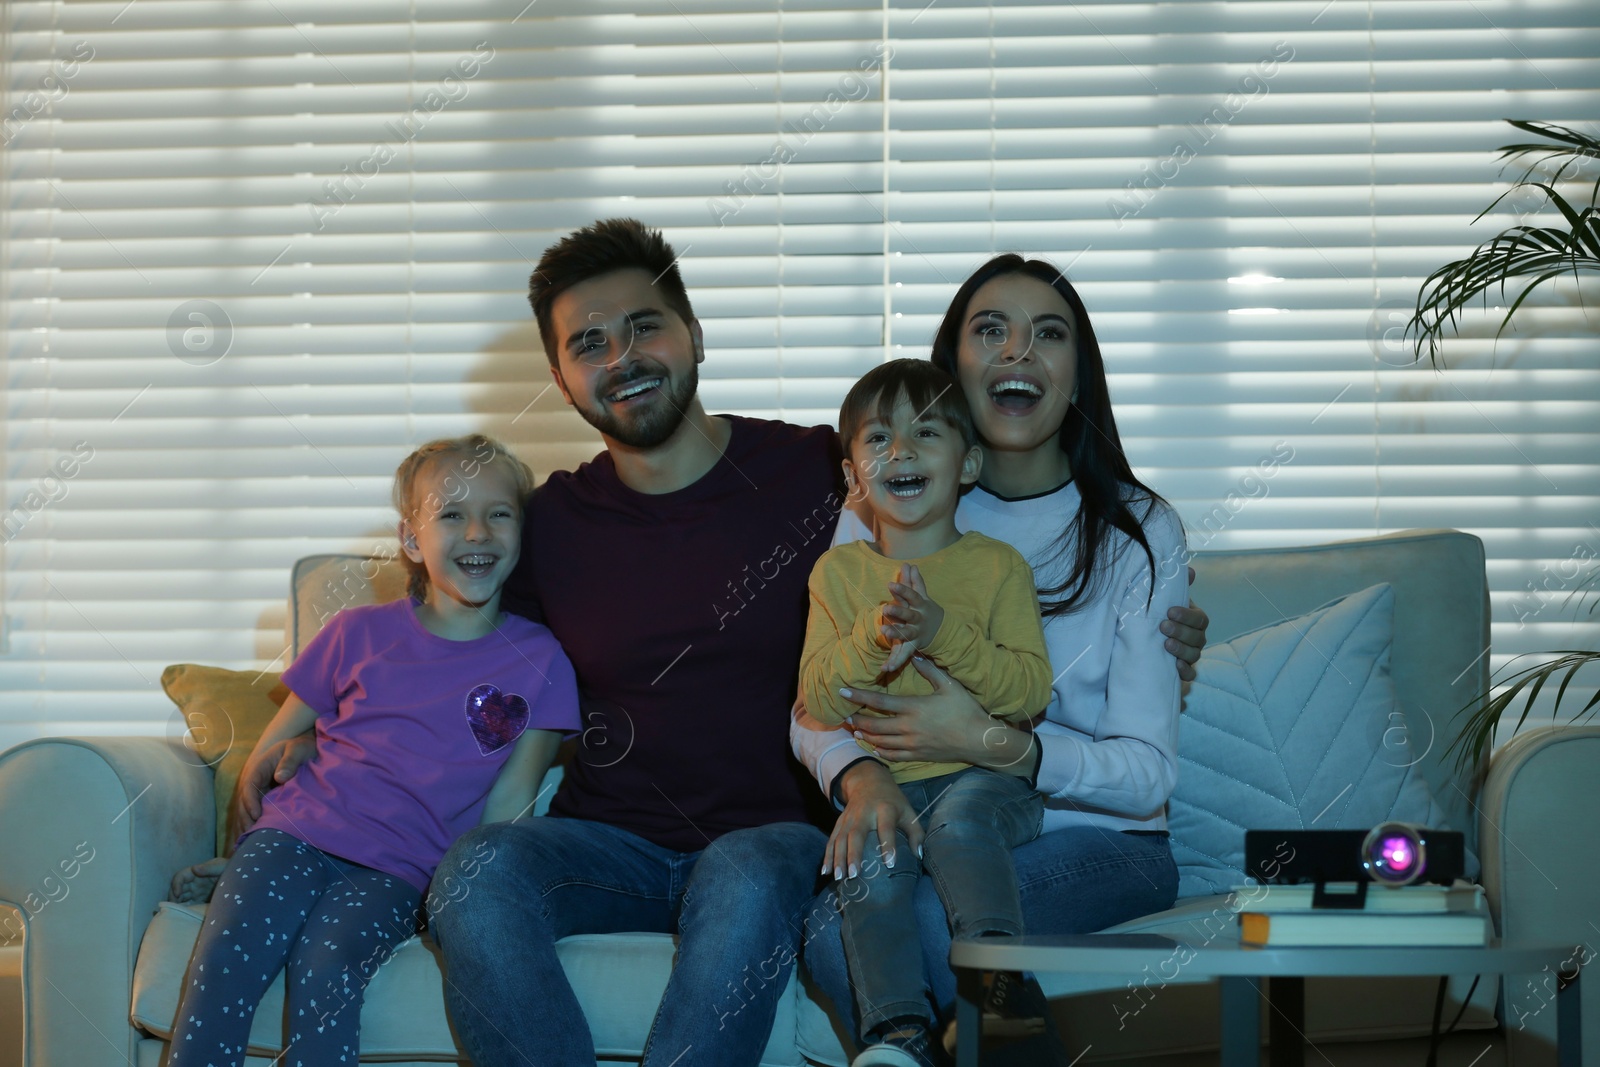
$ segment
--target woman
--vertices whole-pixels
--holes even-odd
[[[884,761],[931,760],[964,762],[1027,776],[1045,797],[1044,834],[1013,852],[1029,934],[1084,933],[1172,906],[1178,879],[1165,828],[1165,804],[1175,782],[1180,680],[1168,652],[1196,654],[1203,637],[1204,616],[1183,611],[1188,587],[1181,527],[1173,510],[1134,477],[1119,444],[1097,339],[1080,298],[1058,269],[1046,263],[1005,254],[986,263],[959,289],[934,339],[932,361],[956,377],[969,403],[985,454],[978,484],[960,503],[957,525],[1012,543],[1034,567],[1055,678],[1046,717],[1031,734],[989,718],[962,688],[925,660],[914,661],[938,690],[930,697],[895,697],[857,690],[850,699],[892,715],[855,717],[854,732],[824,730],[801,712],[792,735],[797,754],[843,808],[824,864],[838,875],[855,872],[868,826],[889,842],[897,825],[916,846],[920,834],[915,817],[882,763],[863,755],[853,739],[866,738]],[[925,877],[917,895],[929,986],[941,1009],[954,1001],[947,929],[936,896]],[[851,1004],[836,919],[807,938],[806,966],[838,1005]],[[989,1005],[1002,1013],[1043,1014],[1035,985],[1018,1000]],[[870,536],[863,524],[847,516],[837,540]]]

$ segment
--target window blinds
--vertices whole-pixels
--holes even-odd
[[[1599,315],[1565,282],[1498,341],[1482,313],[1446,345],[1447,370],[1415,366],[1399,336],[1421,277],[1538,205],[1522,202],[1468,225],[1504,186],[1492,149],[1518,136],[1504,116],[1583,124],[1600,113],[1600,11],[1586,0],[1184,2],[1079,4],[638,2],[153,0],[71,3],[20,0],[5,6],[5,511],[0,747],[36,734],[158,732],[178,727],[157,680],[173,661],[281,668],[287,568],[302,554],[380,547],[392,528],[387,482],[406,449],[431,437],[480,429],[507,439],[542,474],[584,461],[600,446],[550,386],[524,293],[532,262],[558,236],[597,217],[631,214],[664,228],[677,249],[709,346],[701,384],[708,410],[828,422],[851,379],[885,357],[921,354],[958,282],[993,251],[1024,251],[1068,266],[1096,320],[1130,459],[1184,514],[1194,548],[1306,543],[1418,526],[1460,526],[1486,539],[1495,608],[1493,660],[1596,639],[1562,598],[1600,549]]]

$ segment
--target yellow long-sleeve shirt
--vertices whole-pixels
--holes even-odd
[[[848,716],[879,714],[841,698],[839,688],[873,689],[899,695],[931,694],[932,686],[910,663],[889,679],[880,674],[890,650],[880,642],[881,606],[892,599],[888,586],[905,563],[917,565],[931,598],[945,610],[944,620],[930,645],[920,651],[963,685],[992,716],[1023,722],[1043,711],[1051,696],[1051,674],[1031,568],[1012,546],[972,531],[931,556],[908,560],[886,559],[864,540],[833,547],[819,559],[809,579],[810,612],[801,663],[800,690],[811,716],[833,726]],[[901,762],[887,764],[897,782],[918,780],[954,772],[968,765],[959,763]]]

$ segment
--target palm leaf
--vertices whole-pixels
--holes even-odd
[[[1600,160],[1600,140],[1573,129],[1554,124],[1514,120],[1507,120],[1512,126],[1525,132],[1545,137],[1554,143],[1527,143],[1502,146],[1500,150],[1502,162],[1532,157],[1517,184],[1529,181],[1546,163],[1561,159],[1561,164],[1547,180],[1552,184],[1563,179],[1569,167],[1576,173],[1584,167],[1587,159]],[[1600,178],[1597,178],[1597,190],[1600,190]]]
[[[1592,161],[1600,161],[1600,139],[1558,125],[1509,120],[1515,128],[1548,138],[1550,143],[1504,145],[1501,159],[1530,159],[1522,178],[1481,212],[1474,223],[1518,190],[1537,189],[1559,213],[1566,227],[1515,225],[1479,245],[1469,256],[1445,265],[1429,275],[1419,290],[1416,309],[1405,330],[1408,337],[1414,334],[1418,357],[1426,349],[1430,361],[1437,365],[1445,332],[1457,332],[1464,308],[1480,299],[1486,308],[1492,291],[1504,298],[1509,284],[1520,287],[1495,332],[1497,340],[1528,296],[1546,282],[1569,272],[1576,278],[1587,272],[1600,272],[1600,212],[1596,208],[1600,179],[1595,182],[1588,206],[1577,208],[1557,190],[1554,183]],[[1543,181],[1533,176],[1554,161],[1561,161],[1553,176]]]
[[[1583,598],[1587,597],[1591,587],[1600,587],[1600,567],[1592,567],[1589,571],[1567,595],[1563,603],[1569,603],[1576,598],[1581,602]],[[1600,597],[1597,597],[1589,606],[1588,610],[1591,615],[1600,609]]]
[[[1564,650],[1554,654],[1558,658],[1513,672],[1497,684],[1509,687],[1497,695],[1489,692],[1457,711],[1456,719],[1465,716],[1464,726],[1445,752],[1457,749],[1458,770],[1478,765],[1492,741],[1493,735],[1504,713],[1527,690],[1520,714],[1510,732],[1514,733],[1524,725],[1542,688],[1555,676],[1563,673],[1552,708],[1552,715],[1558,712],[1574,676],[1585,667],[1600,662],[1600,651],[1584,650]],[[1573,722],[1593,712],[1600,703],[1600,686],[1580,710],[1571,715]]]

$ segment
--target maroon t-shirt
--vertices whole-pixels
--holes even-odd
[[[573,472],[555,472],[527,500],[521,559],[507,590],[512,602],[550,627],[577,671],[583,732],[550,809],[552,815],[605,821],[675,851],[697,851],[728,831],[782,821],[817,821],[825,810],[818,788],[790,755],[788,729],[808,608],[807,581],[815,561],[828,548],[844,495],[837,436],[829,426],[806,427],[731,416],[732,434],[723,458],[696,483],[675,492],[649,496],[623,485],[607,452]]]

